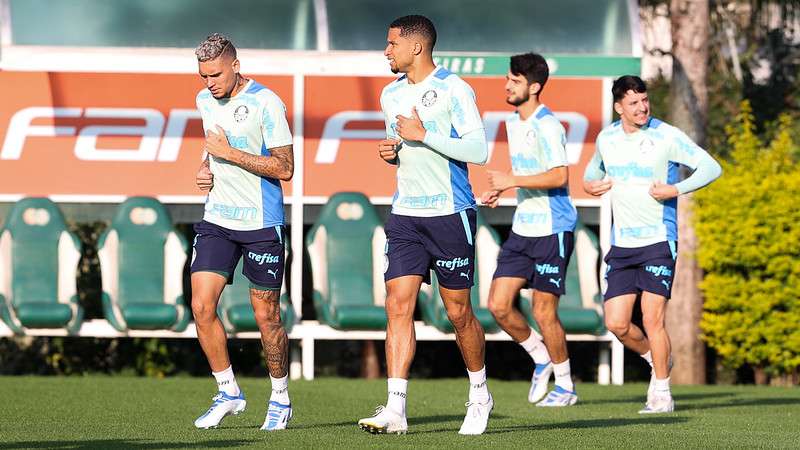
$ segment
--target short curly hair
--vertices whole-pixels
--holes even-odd
[[[199,62],[204,62],[216,59],[222,55],[231,56],[235,59],[236,57],[236,49],[234,45],[227,36],[219,33],[213,33],[207,37],[204,41],[199,44],[195,51],[195,53]]]

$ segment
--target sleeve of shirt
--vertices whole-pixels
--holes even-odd
[[[384,101],[384,95],[382,92],[380,99],[381,110],[383,114],[384,118],[386,134],[387,139],[394,139],[398,138],[398,137],[392,126],[392,122],[390,117],[386,109]]]
[[[265,101],[262,111],[262,135],[266,148],[273,148],[285,146],[292,144],[292,137],[286,114],[286,109],[282,101],[276,96],[272,96]]]
[[[471,87],[462,80],[458,80],[461,82],[455,83],[450,94],[450,99],[449,110],[452,124],[458,136],[463,136],[479,129],[483,129],[484,125],[479,111],[477,107],[475,94]]]
[[[684,180],[675,184],[679,194],[683,194],[691,192],[701,188],[709,184],[718,178],[722,172],[721,166],[708,152],[699,146],[680,130],[675,129],[671,150],[671,161],[684,165],[693,170],[692,174]]]
[[[585,168],[584,177],[584,181],[591,181],[600,180],[605,177],[606,173],[600,150],[601,146],[601,138],[599,135],[596,141],[596,149],[594,155]]]
[[[538,138],[540,146],[543,150],[543,166],[548,170],[559,167],[568,165],[565,144],[566,146],[566,137],[562,126],[558,123],[553,123],[549,122],[542,122],[539,128]]]

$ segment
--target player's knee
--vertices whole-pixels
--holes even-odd
[[[391,296],[386,298],[385,307],[388,320],[401,320],[406,319],[408,320],[413,319],[414,303],[408,299],[394,296]]]
[[[646,333],[649,335],[662,331],[664,328],[664,323],[662,317],[653,317],[655,318],[647,317],[643,317],[642,323]]]
[[[512,309],[512,305],[508,302],[501,301],[491,298],[488,305],[488,308],[497,321],[505,319],[510,314]]]
[[[255,320],[259,328],[277,326],[281,326],[280,319],[280,315],[279,308],[275,310],[261,309],[254,311]]]
[[[553,305],[540,303],[536,302],[533,307],[533,315],[535,320],[541,326],[545,326],[550,325],[558,321],[556,309]]]
[[[472,317],[472,311],[468,304],[451,304],[446,308],[448,317],[454,328],[458,330],[465,328]]]
[[[214,321],[216,317],[216,312],[215,308],[211,307],[207,302],[203,302],[198,300],[193,300],[191,307],[195,322],[199,325],[204,325],[210,323]]]
[[[616,336],[621,339],[625,337],[629,333],[630,322],[626,321],[616,320],[612,318],[606,317],[605,322],[606,328],[610,331]]]

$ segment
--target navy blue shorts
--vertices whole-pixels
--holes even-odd
[[[627,248],[612,246],[604,260],[607,264],[606,275],[607,288],[603,295],[604,300],[627,294],[636,294],[645,291],[670,299],[677,252],[677,247],[674,241],[666,242],[666,241],[639,248]]]
[[[406,275],[421,275],[424,282],[430,284],[430,270],[435,271],[440,285],[448,289],[467,289],[473,287],[474,269],[474,240],[476,228],[476,210],[470,209],[452,215],[432,217],[419,217],[390,214],[385,227],[387,239],[384,277],[386,281]]]
[[[565,281],[567,268],[574,248],[574,234],[570,232],[564,232],[542,237],[527,237],[516,234],[512,231],[509,237],[504,243],[498,258],[497,267],[493,278],[506,277],[523,278],[527,280],[527,287],[559,296],[565,294]]]
[[[282,285],[285,259],[283,227],[279,226],[250,231],[235,231],[202,220],[194,226],[195,235],[191,265],[191,272],[207,271],[216,272],[228,278],[228,285],[232,283],[234,273],[240,258],[244,255],[243,274],[251,283],[251,287],[264,290],[280,290]]]

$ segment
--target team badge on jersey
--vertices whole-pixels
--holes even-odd
[[[533,129],[529,130],[528,130],[525,136],[525,141],[526,145],[530,146],[534,144],[536,139],[536,135],[535,131]]]
[[[235,109],[233,114],[234,116],[235,121],[238,123],[242,122],[247,119],[247,117],[249,113],[249,111],[246,105],[240,105]]]
[[[432,89],[427,91],[423,94],[421,101],[423,105],[423,106],[428,107],[432,106],[437,100],[437,94],[435,90]]]
[[[655,149],[655,145],[653,141],[648,138],[644,138],[640,143],[640,152],[642,155],[646,155],[650,153]]]

